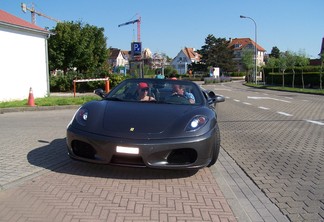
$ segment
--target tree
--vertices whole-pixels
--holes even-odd
[[[104,29],[88,25],[89,24],[84,25],[80,22],[64,22],[62,23],[58,23],[54,30],[50,30],[55,33],[48,41],[49,55],[49,64],[50,70],[61,69],[66,73],[70,69],[76,69],[80,72],[87,72],[92,71],[103,66],[108,57],[108,50],[106,44],[106,39],[104,36]]]
[[[279,58],[271,57],[270,57],[267,62],[266,66],[272,69],[272,73],[274,73],[274,68],[278,67],[278,62]]]
[[[301,71],[302,71],[301,75],[302,81],[302,86],[304,90],[304,78],[303,71],[304,67],[306,67],[310,62],[308,57],[307,59],[305,52],[300,51],[298,54],[296,64],[297,66],[301,67]]]
[[[280,53],[280,55],[278,59],[278,66],[280,70],[282,73],[282,85],[284,88],[285,81],[285,77],[284,79],[285,73],[286,68],[287,70],[287,58],[285,53]]]
[[[211,33],[205,38],[205,43],[198,52],[202,56],[201,61],[206,64],[206,66],[218,67],[225,72],[228,72],[234,70],[233,53],[233,51],[228,47],[229,43],[225,38],[218,38],[214,37]]]
[[[96,26],[91,26],[87,24],[82,28],[81,32],[82,36],[81,41],[81,52],[79,60],[76,64],[80,72],[85,71],[93,71],[96,69],[101,68],[103,64],[107,62],[108,56],[108,50],[106,44],[106,39],[104,36],[104,29],[95,27]]]
[[[242,61],[241,59],[243,66],[244,64],[244,67],[247,71],[248,81],[249,83],[252,79],[251,76],[252,75],[248,73],[250,72],[248,71],[253,70],[254,66],[254,50],[252,49],[253,50],[246,48],[242,50]]]
[[[274,46],[271,51],[270,57],[279,58],[280,56],[280,51],[278,47]]]
[[[286,51],[285,53],[287,68],[291,69],[293,73],[292,84],[293,89],[295,85],[295,70],[297,61],[297,57],[296,53],[290,51]]]

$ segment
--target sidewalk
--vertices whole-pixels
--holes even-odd
[[[225,151],[221,149],[218,161],[216,163],[211,169],[212,172],[219,186],[238,221],[243,222],[249,221],[253,222],[260,221],[269,221],[273,222],[276,221],[280,222],[289,221],[271,201],[260,190],[251,180]]]

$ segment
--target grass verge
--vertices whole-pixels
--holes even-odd
[[[245,83],[246,86],[250,86],[251,87],[267,89],[281,91],[295,92],[302,93],[313,94],[320,95],[324,95],[324,89],[314,89],[304,88],[306,89],[298,88],[286,87],[276,86],[272,86],[259,84],[249,83]]]
[[[96,95],[87,95],[83,96],[79,96],[75,97],[71,96],[52,96],[44,98],[37,98],[34,100],[36,106],[53,106],[74,105],[81,105],[89,101],[96,100],[101,100],[99,99],[101,98]],[[28,107],[28,101],[29,100],[25,99],[24,100],[20,100],[7,102],[1,102],[0,104],[0,108],[7,108],[24,107]]]

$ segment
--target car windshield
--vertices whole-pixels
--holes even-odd
[[[129,102],[143,102],[158,103],[177,104],[200,105],[203,101],[203,95],[198,85],[192,82],[188,81],[179,80],[163,79],[127,79],[122,82],[114,88],[106,95],[105,99],[108,100],[120,101]]]

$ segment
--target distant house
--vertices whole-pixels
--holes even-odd
[[[48,57],[47,40],[50,36],[50,32],[44,29],[8,13],[2,10],[0,10],[0,75],[0,102],[7,101],[27,99],[29,94],[30,86],[33,90],[34,98],[42,97],[46,96],[50,93],[49,82]]]
[[[316,59],[310,59],[310,65],[315,66],[320,66],[323,61],[321,59],[321,54],[322,55],[324,55],[324,38],[322,38],[322,43],[320,53],[318,54],[320,57],[320,58]]]
[[[170,62],[168,62],[166,57],[162,54],[158,53],[154,53],[152,56],[152,63],[151,68],[154,69],[163,69],[171,64],[168,63]]]
[[[324,54],[324,38],[322,38],[322,42],[321,49],[319,55],[319,56]]]
[[[108,59],[108,62],[111,67],[112,67],[113,71],[114,72],[118,72],[126,74],[127,70],[129,67],[130,51],[123,50],[115,48],[110,48],[110,55]]]
[[[235,71],[243,71],[244,69],[243,65],[241,61],[242,60],[243,50],[248,49],[253,50],[254,53],[255,42],[249,38],[233,38],[235,39],[230,39],[229,48],[231,48],[234,52],[234,57],[233,59],[234,61],[237,65],[237,70]],[[259,45],[257,43],[257,66],[259,67],[265,64],[264,60],[265,52],[266,50]]]
[[[191,63],[196,63],[200,62],[201,55],[196,52],[194,48],[188,48],[186,47],[180,51],[177,55],[171,62],[171,66],[178,71],[179,74],[186,74],[188,70],[188,65],[193,64]]]

